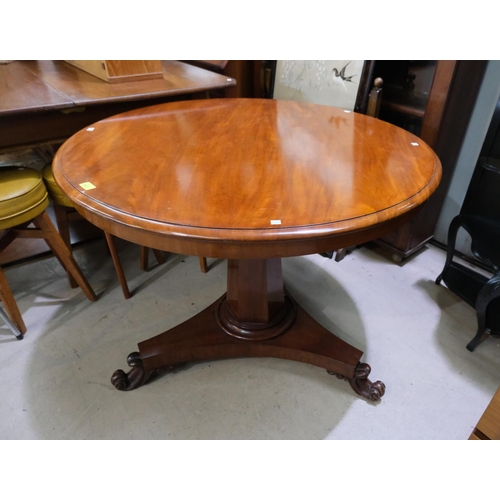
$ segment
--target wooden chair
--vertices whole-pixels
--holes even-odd
[[[82,289],[89,300],[96,301],[97,297],[45,211],[49,203],[48,193],[40,173],[34,169],[26,168],[17,168],[11,169],[5,168],[0,171],[0,231],[3,231],[0,237],[0,251],[2,251],[18,237],[29,238],[43,238],[67,272]],[[25,324],[6,278],[0,267],[0,298],[4,305],[8,316],[19,332],[18,339],[27,331]]]
[[[447,287],[476,310],[478,328],[474,337],[466,346],[469,351],[473,351],[488,335],[500,335],[500,176],[500,161],[492,158],[480,158],[460,213],[451,222],[448,233],[447,256],[443,270],[436,280],[437,285],[443,280]],[[459,228],[465,229],[471,238],[471,251],[475,258],[493,272],[490,278],[474,271],[453,260],[457,235]]]
[[[77,218],[81,218],[70,199],[64,194],[55,181],[52,170],[52,165],[49,163],[43,168],[42,173],[47,189],[52,199],[57,224],[61,237],[71,252],[71,244],[69,226],[69,222]],[[104,233],[108,246],[123,294],[126,299],[130,298],[131,294],[126,280],[123,268],[114,240],[114,236],[109,233],[104,231]],[[148,272],[149,248],[141,245],[140,262],[140,269]],[[161,251],[156,249],[152,249],[158,264],[163,264],[165,260]],[[205,257],[199,257],[201,272],[206,273],[208,270],[207,262]],[[73,288],[76,285],[70,276],[70,284]]]
[[[378,118],[380,111],[381,104],[382,100],[383,92],[382,86],[383,86],[383,78],[376,78],[374,81],[374,86],[370,92],[368,99],[367,106],[365,114],[372,117]]]

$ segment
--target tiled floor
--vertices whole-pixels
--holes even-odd
[[[283,260],[286,287],[311,314],[333,332],[365,353],[363,359],[372,366],[372,380],[381,379],[388,388],[380,404],[371,404],[354,395],[348,384],[313,366],[279,359],[243,359],[200,363],[161,378],[132,392],[119,392],[109,383],[112,372],[118,368],[127,369],[126,356],[137,348],[138,342],[168,329],[210,304],[225,291],[226,262],[209,259],[211,270],[205,275],[200,272],[197,257],[170,255],[166,263],[146,273],[139,271],[139,248],[124,242],[120,251],[134,297],[124,300],[102,240],[80,248],[74,253],[100,299],[91,304],[78,289],[71,290],[55,257],[6,269],[6,273],[28,328],[24,341],[17,341],[0,321],[0,439],[357,439],[423,439],[466,440],[500,383],[500,340],[490,338],[471,354],[465,347],[477,328],[474,311],[444,287],[433,284],[444,263],[444,253],[432,245],[402,265],[396,265],[376,249],[361,248],[338,263],[316,255]]]

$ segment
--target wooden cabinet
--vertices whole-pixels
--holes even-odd
[[[451,180],[488,61],[447,61],[371,61],[368,66],[372,78],[379,77],[384,80],[382,101],[379,118],[399,126],[420,137],[434,149],[442,162],[443,176],[440,186],[415,218],[397,230],[376,241],[378,245],[388,250],[394,261],[399,262],[421,249],[432,237]]]

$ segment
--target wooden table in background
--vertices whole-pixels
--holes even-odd
[[[206,96],[209,91],[230,88],[236,85],[236,80],[210,71],[177,61],[162,61],[164,79],[122,83],[108,83],[62,61],[15,61],[8,64],[0,64],[0,153],[33,148],[47,163],[62,142],[78,131],[101,119],[126,111],[149,105],[172,101],[194,99]],[[17,239],[0,256],[0,266],[51,253],[43,240]],[[101,235],[85,221],[78,221],[71,226],[71,238],[73,245]]]
[[[8,64],[0,65],[0,151],[44,143],[61,141],[94,122],[115,114],[145,106],[175,100],[184,100],[203,96],[210,90],[232,87],[236,85],[236,80],[210,71],[177,61],[162,61],[164,79],[110,84],[62,61],[16,61]]]
[[[80,213],[94,224],[119,237],[146,246],[184,254],[228,259],[227,293],[202,312],[170,330],[139,344],[139,351],[128,356],[129,373],[117,369],[111,381],[120,390],[131,390],[145,383],[159,371],[186,362],[233,357],[270,356],[314,364],[348,381],[357,393],[370,400],[379,400],[385,392],[384,383],[369,381],[370,366],[360,362],[362,352],[333,335],[308,315],[284,289],[281,258],[322,252],[370,241],[408,221],[437,187],[441,177],[440,161],[431,149],[412,134],[380,120],[335,108],[303,103],[257,99],[216,99],[171,103],[132,111],[94,124],[91,129],[80,131],[60,148],[53,161],[55,179],[77,207]],[[134,175],[140,163],[141,175]]]

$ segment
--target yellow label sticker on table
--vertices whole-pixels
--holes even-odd
[[[90,182],[84,182],[79,184],[84,190],[89,190],[94,189],[97,187]]]

